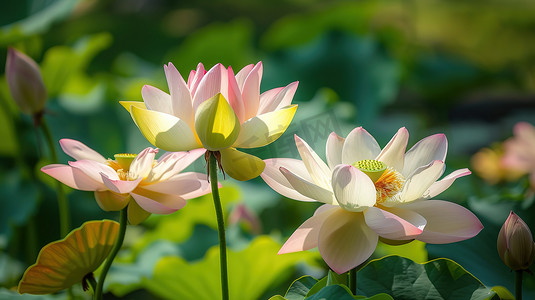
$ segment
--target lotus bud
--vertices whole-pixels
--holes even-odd
[[[500,257],[505,264],[514,271],[521,270],[527,270],[532,263],[535,257],[535,246],[531,232],[526,223],[517,215],[511,211],[509,216],[500,230],[497,241],[497,247]]]
[[[9,48],[7,53],[6,72],[5,70],[8,85],[12,96],[18,106],[23,113],[29,114],[34,116],[42,114],[47,98],[46,90],[39,67],[36,62],[26,55],[18,51],[13,48]]]

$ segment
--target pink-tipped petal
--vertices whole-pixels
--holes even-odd
[[[181,152],[168,152],[160,157],[156,165],[154,165],[150,173],[144,181],[148,183],[150,182],[163,181],[181,172],[182,171],[206,152],[206,149],[202,148]]]
[[[81,171],[94,180],[94,181],[103,183],[101,173],[105,174],[109,178],[113,180],[118,180],[119,178],[115,170],[107,165],[90,160],[78,160],[80,161],[70,162],[69,163],[70,166],[77,169]]]
[[[401,191],[400,201],[406,203],[421,198],[430,186],[443,174],[445,167],[444,162],[440,161],[434,161],[428,165],[420,168],[414,171],[412,176],[407,179]]]
[[[147,109],[169,114],[173,114],[172,104],[170,95],[155,87],[148,85],[143,85],[141,92],[143,100]]]
[[[131,199],[129,194],[120,194],[107,190],[103,191],[95,191],[94,195],[97,203],[102,210],[107,211],[119,211],[123,209],[129,203]]]
[[[190,73],[190,77],[188,79],[188,86],[190,89],[193,98],[196,93],[197,89],[202,79],[206,74],[207,73],[202,63],[199,63],[196,70],[192,73]],[[191,76],[193,75],[194,76],[192,79]],[[191,82],[190,79],[190,78],[191,78]]]
[[[173,114],[182,120],[186,123],[193,129],[194,127],[194,114],[192,104],[192,95],[186,83],[180,73],[172,63],[169,63],[165,71],[171,98],[171,106]]]
[[[174,212],[182,208],[186,205],[185,199],[175,195],[165,194],[147,190],[142,188],[139,188],[130,193],[130,194],[141,208],[148,212],[156,214],[169,214]]]
[[[106,186],[101,182],[97,182],[80,170],[76,168],[70,166],[58,164],[52,164],[41,168],[41,171],[45,173],[66,185],[72,188],[85,191],[90,191],[105,190]]]
[[[401,207],[413,211],[423,216],[428,221],[423,233],[416,238],[423,242],[437,244],[442,244],[456,242],[471,238],[478,234],[483,228],[483,226],[477,217],[467,209],[457,204],[450,202],[438,200],[424,200],[410,203]]]
[[[261,114],[277,110],[287,106],[290,105],[292,101],[298,86],[298,81],[291,83],[279,91],[279,92],[272,96],[269,94],[263,93],[260,97],[260,101],[259,105],[258,114]],[[265,97],[268,95],[272,97],[269,98]]]
[[[216,64],[205,74],[201,81],[193,98],[193,110],[197,111],[198,106],[206,100],[211,98],[217,94],[221,92],[222,82],[222,77],[226,75],[227,70],[220,64]]]
[[[333,192],[330,190],[325,189],[297,175],[291,171],[283,167],[279,167],[281,172],[293,188],[298,192],[304,196],[314,200],[328,204],[336,204]]]
[[[101,176],[102,180],[108,189],[116,193],[123,194],[129,193],[135,189],[139,184],[141,182],[142,178],[136,178],[138,179],[132,181],[120,180],[115,180],[111,179],[106,175],[102,173],[101,172]]]
[[[359,127],[352,130],[348,135],[345,141],[342,151],[342,163],[347,164],[352,164],[358,161],[366,159],[375,159],[378,155],[380,153],[381,149],[376,140],[366,130],[361,127]]]
[[[97,152],[84,144],[78,141],[64,138],[59,141],[61,147],[66,154],[73,158],[77,160],[91,160],[96,161],[102,163],[106,163],[106,158],[105,158]]]
[[[256,65],[250,64],[241,69],[236,75],[236,79],[238,86],[239,87],[241,91],[243,91],[243,87],[245,80],[251,71],[255,66]]]
[[[332,176],[330,168],[327,165],[315,152],[306,142],[296,135],[295,136],[295,140],[297,148],[302,159],[308,171],[311,176],[314,183],[319,186],[325,189],[330,189]]]
[[[426,198],[432,198],[436,196],[444,191],[450,187],[456,179],[465,176],[472,174],[470,170],[466,168],[462,169],[460,169],[453,172],[446,176],[442,179],[432,184],[429,188],[424,194],[423,196]]]
[[[179,196],[185,199],[190,199],[205,194],[210,191],[207,175],[193,172],[187,172],[185,173],[177,174],[163,181],[141,186],[144,189],[165,194],[170,194]]]
[[[319,235],[320,229],[326,218],[336,211],[336,206],[333,206],[325,204],[316,210],[315,214],[304,222],[290,237],[278,252],[278,254],[282,254],[303,251],[309,250],[318,246]]]
[[[376,159],[383,162],[389,167],[391,167],[400,172],[403,170],[404,163],[404,159],[406,148],[408,142],[409,134],[406,128],[402,126],[390,141],[383,149]]]
[[[328,165],[331,170],[337,165],[342,163],[342,152],[343,146],[345,142],[345,138],[339,136],[333,131],[329,136],[326,145],[326,156]]]
[[[128,174],[128,180],[132,180],[140,178],[142,179],[148,176],[151,171],[154,161],[155,156],[158,152],[158,149],[154,149],[150,147],[148,147],[138,154],[132,162]]]
[[[247,120],[257,115],[258,113],[260,93],[260,84],[262,76],[263,70],[262,63],[259,61],[251,71],[245,80],[243,84],[242,90],[242,94],[245,111],[244,120]]]
[[[392,240],[408,240],[413,239],[422,233],[427,222],[422,216],[412,211],[399,208],[382,209],[375,207],[371,207],[364,212],[365,221],[367,225],[380,236]]]
[[[378,235],[366,225],[363,214],[361,213],[349,212],[342,209],[337,209],[327,217],[320,229],[319,235],[318,248],[322,257],[332,270],[339,274],[344,273],[356,267],[366,261],[373,253],[377,245]]]
[[[241,92],[239,88],[233,71],[231,67],[229,67],[227,73],[228,87],[227,94],[222,94],[227,100],[234,111],[239,120],[241,124],[246,121],[245,116],[245,109]]]
[[[365,173],[350,165],[344,165],[342,164],[335,167],[332,176],[332,180],[333,190],[337,201],[340,206],[349,211],[355,212],[359,212],[375,205],[376,201],[376,190],[373,182]]]
[[[310,182],[312,179],[303,162],[297,159],[285,158],[277,158],[275,159],[270,159],[264,160],[265,164],[265,168],[261,176],[264,181],[274,190],[280,194],[291,199],[295,199],[295,200],[311,202],[316,200],[305,196],[295,190],[285,176],[281,173],[280,168],[283,167],[290,170],[298,176]]]
[[[271,103],[276,100],[275,99],[275,98],[284,87],[277,87],[279,88],[274,88],[264,92],[260,94],[259,103],[259,107],[258,114],[261,114],[266,112],[269,105]]]
[[[405,155],[405,164],[402,172],[403,176],[408,177],[417,169],[430,163],[436,160],[445,161],[448,146],[447,137],[443,134],[435,134],[425,138],[416,143]]]

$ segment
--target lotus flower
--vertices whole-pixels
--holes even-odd
[[[46,89],[38,66],[35,61],[26,55],[18,51],[13,48],[9,48],[6,63],[6,77],[10,92],[13,98],[20,109],[24,113],[32,115],[38,115],[42,112],[46,103],[47,97]]]
[[[326,147],[327,164],[304,141],[296,135],[296,144],[302,160],[286,158],[268,159],[262,177],[268,185],[283,196],[302,201],[316,201],[325,203],[316,210],[315,214],[301,225],[281,248],[279,254],[306,250],[317,247],[326,263],[335,271],[340,274],[358,266],[367,260],[375,250],[379,238],[390,243],[398,243],[415,239],[429,243],[450,243],[474,237],[483,227],[475,215],[462,206],[442,200],[429,200],[448,188],[457,178],[470,174],[468,169],[458,169],[437,182],[444,171],[447,148],[447,140],[443,134],[432,135],[420,141],[405,154],[409,132],[402,127],[382,150],[374,138],[362,127],[353,130],[345,139],[333,133],[329,136]]]
[[[497,247],[500,257],[505,264],[514,271],[521,270],[528,270],[535,257],[535,244],[530,230],[526,223],[517,215],[511,211],[509,216],[503,225],[499,233],[497,241]]]
[[[148,85],[142,87],[142,95],[144,102],[126,101],[120,102],[129,112],[141,132],[150,143],[167,151],[181,151],[204,148],[211,152],[220,152],[220,164],[226,173],[237,180],[247,180],[258,176],[264,170],[264,162],[257,157],[241,152],[235,148],[254,148],[264,146],[274,141],[284,133],[294,116],[298,105],[290,105],[298,85],[296,81],[284,87],[275,88],[260,94],[260,83],[263,70],[261,61],[255,65],[247,65],[235,75],[231,67],[227,68],[218,63],[207,72],[200,63],[196,70],[191,71],[187,83],[172,63],[164,67],[170,94]]]
[[[158,150],[148,147],[138,154],[115,154],[115,160],[107,159],[81,142],[69,139],[61,139],[60,144],[65,153],[76,160],[68,165],[54,164],[43,167],[42,171],[72,188],[87,191],[94,191],[97,203],[104,211],[116,211],[121,210],[128,205],[127,217],[131,224],[138,224],[147,218],[151,213],[160,214],[168,214],[176,211],[186,205],[186,200],[200,196],[210,192],[210,185],[205,174],[191,172],[178,174],[190,164],[204,153],[205,149],[199,149],[188,152],[167,153],[155,161],[155,156]]]
[[[524,122],[518,122],[514,128],[514,136],[506,141],[504,142],[505,152],[502,162],[503,165],[508,168],[518,170],[530,174],[530,180],[531,186],[535,191],[535,127],[528,123]]]

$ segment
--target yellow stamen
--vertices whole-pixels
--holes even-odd
[[[377,181],[375,182],[377,203],[381,203],[385,201],[398,193],[402,188],[404,184],[405,180],[403,176],[398,172],[392,168],[387,168]]]

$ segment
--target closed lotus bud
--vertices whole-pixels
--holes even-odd
[[[26,55],[18,51],[13,48],[9,48],[8,51],[6,65],[6,76],[8,85],[12,96],[21,111],[26,114],[35,115],[42,113],[46,102],[47,96],[46,89],[38,66],[36,62]]]
[[[515,271],[520,270],[527,270],[532,263],[535,257],[535,246],[531,232],[529,228],[525,222],[512,211],[502,227],[498,235],[497,246],[498,252],[503,262],[510,268]]]

